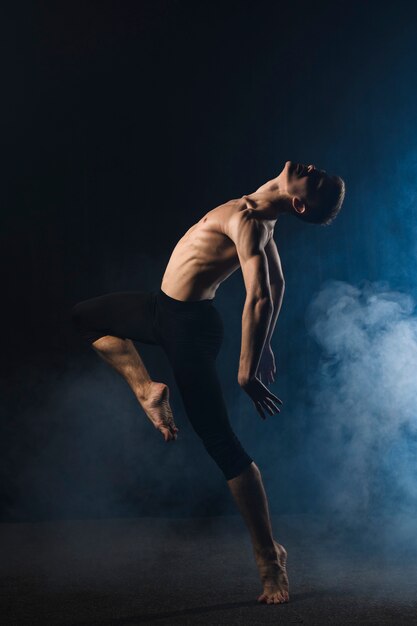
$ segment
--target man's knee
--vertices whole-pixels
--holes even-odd
[[[72,307],[70,311],[71,319],[72,323],[74,327],[77,331],[82,332],[86,329],[87,325],[87,311],[88,307],[85,304],[85,302],[79,302]]]
[[[213,459],[225,476],[226,480],[230,480],[238,475],[249,465],[254,461],[247,453],[238,439],[232,430],[228,435],[207,437],[202,440],[208,453]]]
[[[91,345],[95,341],[104,335],[108,334],[107,331],[99,330],[96,323],[94,323],[93,318],[91,305],[88,300],[86,301],[81,301],[73,306],[70,311],[71,319],[73,326],[76,330],[87,343]]]

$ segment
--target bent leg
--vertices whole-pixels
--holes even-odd
[[[173,419],[169,399],[169,389],[165,383],[152,381],[148,372],[139,354],[130,338],[153,345],[157,343],[153,331],[153,294],[149,292],[118,292],[90,299],[76,304],[71,311],[73,324],[78,331],[100,357],[114,368],[126,381],[152,423],[164,436],[165,441],[175,439],[178,431]]]
[[[87,341],[100,357],[116,369],[126,380],[140,402],[145,398],[152,382],[148,372],[139,354],[130,339],[137,339],[146,343],[156,343],[152,331],[152,306],[151,293],[145,292],[117,292],[89,299],[76,304],[71,311],[73,324],[82,337]]]
[[[143,361],[133,343],[130,339],[124,339],[110,335],[105,335],[91,342],[91,346],[96,353],[105,361],[113,367],[118,373],[122,375],[134,393],[139,402],[146,400],[152,381]]]
[[[145,291],[138,292],[116,292],[96,297],[77,303],[71,310],[72,323],[85,340],[92,343],[101,337],[108,335],[115,336],[123,339],[127,338],[144,343],[155,345],[157,341],[153,331],[154,311],[154,293]]]

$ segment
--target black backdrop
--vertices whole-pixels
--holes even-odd
[[[70,327],[69,310],[76,301],[111,291],[157,288],[176,240],[206,211],[227,199],[248,193],[279,172],[287,158],[312,163],[345,177],[347,192],[344,210],[331,229],[306,226],[293,219],[279,220],[275,234],[286,276],[287,290],[274,341],[280,377],[273,390],[287,403],[280,422],[261,424],[236,384],[243,288],[240,271],[220,287],[216,301],[227,329],[219,364],[235,429],[262,469],[276,511],[309,510],[320,505],[320,484],[302,454],[308,435],[309,380],[317,368],[318,348],[306,329],[305,312],[312,297],[325,280],[390,280],[398,288],[410,287],[412,268],[405,258],[413,239],[401,215],[391,212],[403,190],[402,161],[414,149],[417,100],[415,85],[416,15],[411,3],[343,2],[157,2],[36,2],[4,20],[1,244],[2,256],[2,519],[167,513],[200,514],[233,510],[224,482],[188,426],[166,362],[160,348],[142,347],[142,354],[154,378],[165,380],[173,386],[173,401],[183,439],[167,450],[134,402],[125,383],[88,351]]]

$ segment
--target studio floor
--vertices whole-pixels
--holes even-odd
[[[248,536],[239,516],[203,518],[141,518],[0,524],[2,625],[115,625],[132,626],[137,624],[166,625],[244,625],[293,624],[320,625],[359,624],[392,625],[417,624],[417,563],[415,550],[402,543],[401,550],[392,549],[390,542],[376,540],[371,527],[366,536],[353,530],[342,532],[336,524],[315,516],[285,515],[272,518],[276,539],[287,547],[290,588],[290,603],[281,605],[263,605],[255,601],[261,590]]]

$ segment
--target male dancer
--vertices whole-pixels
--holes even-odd
[[[289,602],[289,589],[286,568],[287,551],[273,537],[267,500],[259,468],[243,448],[231,427],[215,363],[223,338],[223,322],[213,302],[218,286],[240,266],[246,289],[246,298],[242,318],[241,349],[238,376],[239,385],[248,395],[262,418],[280,411],[281,400],[265,386],[273,382],[276,371],[271,339],[283,299],[284,279],[279,254],[273,238],[273,231],[279,215],[290,213],[309,223],[329,224],[339,212],[345,193],[344,181],[314,167],[287,161],[282,171],[251,194],[227,202],[208,212],[184,234],[173,250],[159,289],[154,291],[112,293],[79,303],[71,310],[74,325],[98,354],[125,378],[148,417],[167,441],[176,440],[178,431],[169,402],[169,390],[166,384],[152,380],[132,341],[162,346],[169,359],[188,418],[207,451],[224,474],[233,497],[250,533],[255,557],[263,587],[258,602],[274,603]]]

